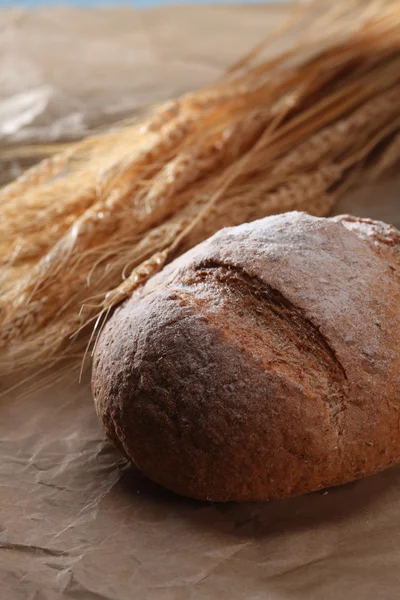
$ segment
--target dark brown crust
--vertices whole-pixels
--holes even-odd
[[[377,471],[400,460],[400,296],[398,270],[399,233],[388,225],[346,217],[319,219],[300,213],[289,213],[222,231],[174,262],[117,310],[103,332],[94,357],[93,389],[97,410],[109,437],[153,480],[178,493],[197,498],[217,500],[264,500],[292,495],[342,483]]]

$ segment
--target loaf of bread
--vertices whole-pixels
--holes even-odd
[[[293,212],[222,230],[172,263],[117,310],[104,329],[95,353],[92,384],[97,411],[110,439],[151,479],[177,493],[195,498],[219,501],[266,500],[294,495],[347,482],[378,471],[400,461],[400,233],[387,224],[345,216],[324,219]]]

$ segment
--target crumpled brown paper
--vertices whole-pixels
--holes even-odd
[[[125,8],[109,9],[45,8],[29,11],[18,8],[0,11],[0,142],[37,142],[79,137],[95,127],[133,114],[149,104],[167,99],[211,82],[234,60],[243,54],[275,28],[286,12],[280,7],[205,6],[201,8],[182,6],[141,11]]]
[[[12,393],[0,400],[0,600],[293,600],[394,600],[400,596],[400,466],[356,483],[292,499],[262,504],[206,504],[180,498],[152,484],[128,465],[106,441],[96,418],[89,386],[85,384],[64,391],[50,390],[22,400]],[[0,93],[8,111],[4,80],[11,94],[24,94],[32,99],[39,89],[55,89],[62,101],[48,104],[34,119],[15,129],[14,136],[43,135],[61,119],[72,119],[75,108],[87,128],[131,109],[209,81],[268,30],[282,9],[263,7],[187,7],[136,13],[127,9],[111,11],[42,10],[34,13],[0,11]],[[383,219],[400,226],[400,180],[359,191],[342,200],[335,210]]]

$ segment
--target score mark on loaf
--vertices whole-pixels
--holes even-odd
[[[175,492],[195,498],[222,501],[266,500],[299,494],[342,483],[371,474],[400,461],[400,232],[383,223],[346,216],[324,219],[293,212],[222,230],[173,262],[118,308],[104,329],[95,352],[92,385],[97,411],[111,441],[151,479]]]

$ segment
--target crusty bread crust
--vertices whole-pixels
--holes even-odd
[[[400,233],[386,224],[344,216],[325,220],[293,212],[222,230],[169,265],[116,311],[103,331],[94,358],[92,387],[98,413],[110,439],[119,446],[149,478],[178,493],[200,499],[223,501],[264,500],[294,495],[342,483],[376,472],[400,460]]]

